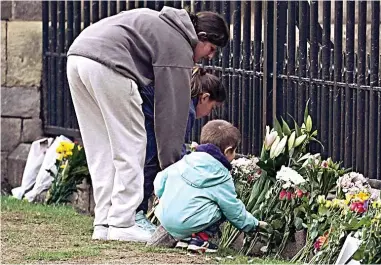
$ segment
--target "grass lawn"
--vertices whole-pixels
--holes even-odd
[[[37,204],[31,204],[25,201],[20,201],[11,197],[1,197],[1,263],[70,263],[160,263],[241,263],[261,264],[270,263],[275,264],[288,263],[271,259],[262,259],[240,256],[230,250],[222,250],[212,255],[191,255],[186,252],[174,249],[154,248],[146,248],[144,244],[109,241],[94,241],[90,239],[92,232],[92,217],[81,215],[75,212],[70,206],[49,206]]]

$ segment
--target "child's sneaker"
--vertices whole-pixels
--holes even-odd
[[[187,249],[193,252],[204,253],[213,253],[217,252],[218,248],[218,246],[208,241],[209,237],[206,233],[202,232],[192,235],[192,237],[190,241]]]
[[[186,249],[188,248],[189,244],[191,239],[189,238],[190,239],[185,239],[178,241],[175,248]]]
[[[165,230],[163,226],[159,225],[153,234],[151,238],[147,243],[146,246],[149,247],[168,247],[172,248],[176,245],[177,241]]]

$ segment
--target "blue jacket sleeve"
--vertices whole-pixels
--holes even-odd
[[[186,151],[186,147],[185,143],[189,143],[192,129],[195,122],[196,116],[196,112],[197,98],[193,98],[191,102],[189,111],[187,125],[185,137],[183,146],[182,147],[182,152],[181,157],[182,157],[187,154]]]
[[[168,170],[166,169],[158,173],[154,181],[154,191],[155,195],[159,198],[162,196],[165,189],[166,182],[168,177]]]
[[[238,229],[246,232],[250,232],[258,226],[258,220],[250,213],[246,210],[244,205],[242,201],[238,199],[236,193],[234,184],[232,179],[231,179],[217,186],[214,197],[222,212],[229,222]]]

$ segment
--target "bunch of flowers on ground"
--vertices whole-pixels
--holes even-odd
[[[353,194],[348,192],[331,200],[326,199],[324,196],[319,196],[318,201],[319,205],[319,209],[310,228],[310,239],[313,240],[313,250],[315,255],[310,261],[311,264],[329,264],[335,262],[347,236],[352,236],[361,240],[361,245],[354,257],[363,263],[379,263],[381,260],[381,254],[377,249],[381,242],[381,231],[380,227],[381,209],[381,200],[371,201],[370,193],[362,191]],[[305,259],[309,253],[304,253],[305,257],[300,257],[299,260]],[[349,174],[357,174],[353,172]]]
[[[247,210],[260,220],[265,220],[271,224],[271,233],[263,234],[256,234],[254,237],[246,236],[244,246],[240,252],[247,254],[251,251],[254,245],[259,241],[264,241],[266,245],[265,249],[267,253],[280,253],[289,237],[292,237],[295,232],[303,228],[304,219],[300,217],[302,214],[295,214],[294,209],[301,205],[309,202],[310,194],[318,192],[319,185],[310,185],[309,175],[305,175],[307,165],[312,161],[320,159],[320,155],[310,155],[307,151],[311,142],[319,142],[316,138],[317,132],[312,130],[312,120],[306,108],[304,119],[304,123],[299,127],[294,120],[294,128],[290,130],[290,126],[282,119],[282,125],[275,119],[274,124],[274,128],[266,127],[266,133],[259,160],[256,164],[260,169],[261,174],[250,188],[250,199],[246,202],[244,201]],[[227,226],[228,229],[224,229],[221,244],[222,247],[228,247],[236,238],[240,232]],[[233,170],[233,178],[236,173]],[[334,183],[338,179],[334,179]]]
[[[346,194],[350,194],[351,195],[359,193],[359,192],[370,193],[370,186],[367,181],[365,177],[361,174],[356,172],[351,172],[344,175],[338,179],[337,184],[339,191],[338,191],[340,195]]]
[[[90,179],[84,149],[77,143],[62,141],[56,150],[58,157],[55,164],[57,169],[56,172],[50,171],[50,173],[53,178],[52,184],[47,194],[46,199],[46,203],[50,204],[69,203],[71,198],[72,194],[77,191],[76,186],[82,182],[86,177],[90,184]]]

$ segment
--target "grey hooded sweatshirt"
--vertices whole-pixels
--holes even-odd
[[[159,12],[145,8],[126,11],[101,20],[82,31],[72,44],[68,52],[68,56],[73,55],[82,56],[96,61],[135,81],[141,86],[154,82],[155,92],[155,128],[160,166],[164,168],[180,159],[182,145],[185,133],[190,101],[190,88],[191,70],[194,64],[193,57],[193,49],[199,40],[192,23],[186,11],[165,7]]]

